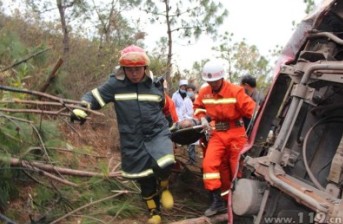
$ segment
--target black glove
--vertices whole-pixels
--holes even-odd
[[[80,125],[83,125],[87,119],[86,120],[87,115],[88,114],[84,111],[80,109],[74,109],[71,114],[70,116],[70,120],[73,124],[75,120],[76,121],[80,122]]]

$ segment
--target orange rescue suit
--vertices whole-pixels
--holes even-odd
[[[170,117],[173,123],[177,122],[178,120],[177,111],[176,113],[175,105],[173,101],[169,95],[165,94],[165,104],[163,110],[163,112],[166,117]]]
[[[251,118],[254,112],[255,105],[256,105],[252,98],[247,95],[242,87],[233,84],[224,80],[222,86],[218,93],[213,93],[211,86],[206,86],[200,89],[198,97],[194,100],[194,116],[199,119],[202,117],[206,116],[210,117],[212,123],[227,123],[228,125],[226,130],[218,130],[214,129],[209,140],[203,162],[203,178],[205,189],[212,191],[216,189],[222,188],[222,181],[228,190],[231,186],[231,182],[235,178],[239,165],[240,153],[247,140],[244,126],[242,121],[242,117],[246,117]]]

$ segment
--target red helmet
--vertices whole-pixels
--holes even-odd
[[[151,63],[150,62],[149,58],[143,49],[139,47],[134,45],[130,45],[122,50],[121,53],[121,57],[119,58],[119,62],[120,66],[125,67],[136,67],[147,66]]]

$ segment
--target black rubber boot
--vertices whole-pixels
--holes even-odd
[[[222,198],[220,194],[221,193],[220,189],[217,189],[210,192],[211,194],[212,203],[209,208],[205,211],[204,215],[207,216],[212,216],[216,214],[225,212],[227,210],[225,201]]]

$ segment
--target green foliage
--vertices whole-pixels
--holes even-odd
[[[42,186],[38,185],[35,189],[33,197],[34,199],[34,204],[37,205],[38,209],[41,210],[45,210],[43,209],[50,206],[51,204],[55,195],[56,194],[54,190],[47,188],[44,186]]]
[[[58,124],[56,121],[52,120],[45,120],[41,122],[40,122],[38,127],[36,128],[39,128],[40,134],[44,142],[46,142],[46,143],[50,141],[60,139],[62,144],[61,134],[59,131]],[[47,146],[49,146],[48,144]],[[51,146],[53,146],[52,144]]]
[[[3,30],[7,32],[1,32],[0,37],[0,64],[7,66],[19,63],[11,68],[12,74],[7,72],[6,84],[15,87],[25,88],[30,80],[34,80],[35,74],[37,72],[36,67],[38,66],[40,67],[38,71],[40,71],[46,62],[46,55],[43,53],[37,55],[30,60],[25,59],[31,55],[46,48],[44,44],[37,47],[33,47],[31,49],[25,45],[18,34],[12,31],[8,31],[6,26]]]
[[[162,58],[160,58],[152,56],[151,58],[150,56],[150,60],[151,62],[149,68],[153,73],[156,79],[156,77],[164,76],[167,70],[167,62]]]
[[[139,210],[141,205],[136,205],[138,200],[139,201],[141,200],[137,197],[129,197],[125,199],[127,200],[114,200],[112,201],[110,206],[108,208],[107,206],[106,214],[120,218],[133,217],[137,216]]]
[[[74,177],[68,180],[81,185],[77,188],[66,186],[56,187],[56,184],[52,187],[46,184],[36,186],[32,193],[28,192],[31,196],[25,204],[36,213],[41,214],[46,214],[46,220],[53,220],[61,216],[67,212],[96,200],[108,197],[112,190],[120,190],[126,187],[113,179],[107,179],[96,177],[90,178],[86,183],[84,178]],[[65,144],[62,139],[58,130],[58,126],[57,121],[43,120],[34,126],[39,133],[39,138],[32,126],[27,123],[13,119],[13,121],[7,117],[1,117],[0,136],[0,154],[1,158],[8,157],[20,157],[26,160],[36,159],[42,159],[31,146],[37,146],[41,149],[43,141],[46,148],[53,147],[57,147]],[[117,217],[123,217],[132,216],[138,208],[132,205],[130,200],[139,200],[139,197],[127,197],[123,196],[113,200],[105,201],[89,208],[84,211],[87,214],[96,218],[105,215],[116,214]],[[10,167],[8,163],[0,162],[0,177],[2,181],[0,183],[0,209],[6,209],[8,201],[18,197],[18,186],[15,180],[20,172]],[[67,158],[58,157],[55,153],[49,153],[50,159],[57,165],[79,162],[77,154]],[[106,172],[105,162],[99,162],[99,166],[105,174]],[[15,212],[10,210],[6,213],[10,217],[16,217]],[[69,168],[75,167],[76,169],[78,164],[68,164]],[[42,183],[47,182],[44,178],[38,177]],[[35,172],[29,175],[35,176]],[[37,152],[42,153],[42,149]],[[61,161],[56,161],[57,157]]]
[[[0,153],[1,161],[5,161],[6,157],[22,158],[26,160],[38,159],[42,159],[45,154],[42,148],[45,140],[47,140],[45,146],[56,145],[58,144],[56,142],[52,144],[53,140],[60,139],[58,128],[56,122],[52,121],[43,121],[38,127],[32,126],[29,123],[18,120],[14,117],[2,116],[0,118],[1,125],[0,126]],[[22,172],[23,168],[18,170],[9,166],[9,163],[0,162],[0,179],[1,177],[0,186],[0,208],[5,209],[8,205],[7,201],[18,197],[18,187],[26,185],[27,179],[23,179],[23,174]],[[37,189],[37,194],[35,194],[35,202],[38,207],[44,207],[48,202],[52,200],[53,192],[48,188],[41,186],[41,188]],[[17,182],[20,180],[24,182]],[[35,148],[40,150],[34,150]]]
[[[17,58],[23,55],[26,51],[24,46],[17,35],[14,33],[8,30],[3,28],[1,31],[0,36],[0,60],[1,64],[3,64],[13,62],[13,59]]]
[[[315,4],[315,0],[303,0],[306,5],[306,7],[305,12],[308,13],[312,12],[314,10]]]
[[[0,210],[4,210],[7,206],[9,201],[14,198],[18,195],[18,190],[13,181],[13,177],[14,172],[11,171],[9,163],[1,162],[0,163],[0,180],[1,178],[0,185]],[[0,147],[0,156],[3,158],[9,158],[8,154],[3,152]]]
[[[9,121],[0,126],[0,147],[1,145],[3,151],[10,154],[11,155],[18,155],[22,152],[22,148],[27,144],[33,144],[32,139],[32,130],[27,124],[11,120],[9,120]],[[5,119],[0,117],[0,120]]]
[[[34,69],[41,67],[45,67],[48,62],[48,54],[49,53],[45,52],[44,53],[36,55],[36,56],[32,58],[33,64],[34,65]],[[29,52],[33,52],[31,53],[42,51],[49,48],[49,46],[45,43],[42,44],[37,46],[36,46],[29,50]]]

